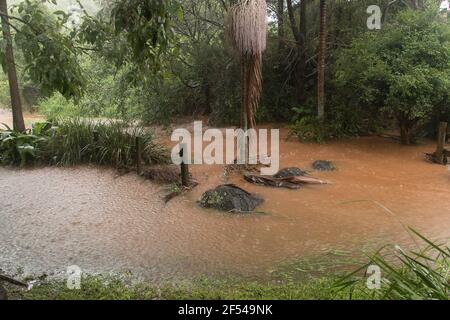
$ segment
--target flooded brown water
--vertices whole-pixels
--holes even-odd
[[[24,112],[24,118],[25,124],[27,128],[31,128],[33,123],[41,121],[44,121],[44,117],[38,114],[32,113]],[[12,113],[10,109],[4,109],[0,107],[0,123],[3,123],[7,125],[12,128],[13,124]]]
[[[314,159],[332,160],[338,168],[336,172],[312,174],[333,183],[325,186],[309,186],[299,190],[275,189],[248,184],[239,176],[232,176],[229,181],[263,197],[266,201],[258,210],[264,213],[253,215],[231,215],[200,209],[196,203],[203,191],[225,182],[222,166],[191,166],[193,176],[201,183],[195,190],[164,205],[163,199],[168,187],[143,180],[133,174],[117,177],[114,170],[85,167],[67,169],[55,168],[20,170],[0,168],[0,269],[13,272],[19,267],[32,274],[65,272],[67,265],[79,265],[86,273],[129,272],[153,280],[186,278],[191,276],[230,275],[264,276],[279,264],[315,255],[330,249],[344,249],[357,255],[367,248],[388,243],[407,245],[412,242],[404,226],[412,226],[431,238],[448,238],[450,234],[450,173],[446,167],[429,164],[423,160],[423,153],[434,150],[434,144],[430,142],[418,146],[402,147],[397,142],[377,137],[347,139],[323,145],[309,144],[283,140],[281,144],[281,166],[309,169]]]

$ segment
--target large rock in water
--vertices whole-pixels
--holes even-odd
[[[286,168],[281,170],[272,177],[279,179],[282,178],[285,178],[297,176],[304,176],[308,173],[307,172],[295,167],[290,167],[292,168]]]
[[[201,198],[199,202],[200,206],[206,208],[212,208],[223,211],[230,212],[251,212],[259,205],[263,202],[263,199],[254,196],[248,192],[234,185],[230,184],[222,185],[215,188],[204,193]]]
[[[313,168],[318,171],[334,171],[337,169],[331,161],[322,160],[318,160],[313,163]]]

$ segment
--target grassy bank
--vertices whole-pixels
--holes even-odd
[[[219,280],[215,279],[208,279],[156,286],[151,283],[142,282],[137,284],[118,278],[106,278],[99,276],[85,276],[81,282],[81,290],[69,290],[65,281],[52,280],[40,282],[28,291],[9,286],[7,288],[10,299],[45,299],[56,300],[75,299],[100,300],[104,299],[123,300],[161,299],[180,300],[192,299],[235,300],[256,300],[260,299],[303,300],[315,299],[322,300],[365,299],[416,300],[448,300],[450,296],[450,248],[444,243],[438,244],[429,240],[411,229],[414,235],[425,243],[426,247],[408,252],[397,246],[393,248],[384,247],[371,257],[369,262],[351,273],[339,276],[332,272],[320,277],[311,277],[311,272],[301,280],[296,280],[288,270],[282,270],[278,278],[267,282],[238,279]],[[374,268],[378,269],[378,282],[373,282],[375,273],[368,271]],[[297,264],[290,266],[295,270],[299,269]],[[370,284],[379,284],[375,287],[368,286],[370,280]]]

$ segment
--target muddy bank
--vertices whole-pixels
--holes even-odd
[[[192,166],[191,170],[200,185],[190,193],[175,199],[166,205],[163,200],[167,187],[142,180],[132,174],[116,178],[113,170],[83,167],[70,169],[52,168],[25,170],[0,169],[0,185],[4,188],[0,195],[0,268],[13,273],[17,267],[23,267],[26,273],[64,272],[68,265],[78,265],[86,272],[98,273],[130,271],[140,276],[153,280],[184,278],[192,276],[235,274],[253,276],[264,276],[278,264],[323,252],[330,249],[344,249],[358,255],[367,247],[390,243],[410,244],[411,240],[402,225],[412,226],[432,238],[450,237],[450,173],[446,168],[424,162],[422,153],[434,149],[433,143],[410,147],[401,147],[395,142],[380,138],[360,138],[345,140],[324,145],[302,144],[295,141],[281,141],[281,163],[283,167],[296,167],[310,169],[313,161],[319,159],[332,160],[338,169],[333,172],[316,172],[314,176],[333,182],[325,186],[308,186],[300,190],[273,189],[246,183],[241,176],[232,176],[226,181],[221,166]],[[265,202],[257,209],[266,214],[250,215],[229,215],[199,208],[196,203],[203,192],[223,182],[234,183],[264,198]]]

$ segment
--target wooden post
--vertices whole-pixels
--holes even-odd
[[[181,180],[182,186],[188,187],[189,185],[189,169],[185,159],[185,151],[187,147],[187,145],[185,144],[181,144],[180,147],[180,152],[179,154],[181,159],[182,159],[180,167],[181,169]]]
[[[95,143],[97,143],[99,140],[99,135],[98,131],[94,130],[93,133],[93,138]]]
[[[440,122],[438,136],[438,141],[437,145],[436,158],[437,162],[441,164],[445,164],[445,148],[446,140],[447,126],[448,126],[447,122]]]
[[[140,175],[141,175],[142,169],[141,170],[142,156],[142,148],[141,137],[137,136],[136,136],[135,140],[136,146],[136,166],[137,174]]]

